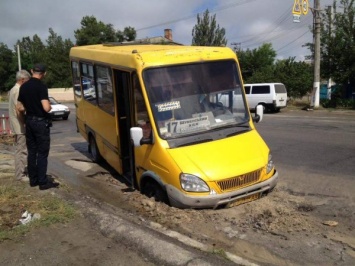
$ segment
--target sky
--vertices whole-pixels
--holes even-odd
[[[84,16],[92,16],[106,24],[112,24],[116,30],[122,30],[126,27],[134,27],[137,32],[137,39],[148,37],[164,36],[164,29],[172,29],[173,41],[187,45],[191,44],[193,27],[197,24],[197,14],[201,16],[207,8],[211,15],[216,15],[216,21],[218,25],[226,30],[227,46],[232,47],[236,44],[242,49],[256,49],[264,43],[271,43],[279,59],[294,57],[298,60],[304,60],[304,56],[309,55],[310,51],[302,46],[306,43],[314,41],[310,31],[313,21],[312,11],[300,16],[300,22],[294,23],[292,12],[294,0],[148,0],[63,0],[59,1],[53,0],[0,0],[0,43],[6,44],[9,49],[14,49],[16,42],[24,37],[33,37],[36,33],[45,45],[49,34],[49,28],[64,39],[70,39],[75,43],[74,31],[81,28],[81,21]],[[320,0],[321,10],[333,3],[333,0]],[[314,0],[309,0],[309,7],[314,7]]]

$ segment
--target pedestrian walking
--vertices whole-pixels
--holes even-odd
[[[16,109],[20,86],[22,85],[32,77],[29,72],[25,70],[21,70],[16,73],[16,83],[13,87],[9,92],[9,118],[11,131],[13,132],[15,139],[15,157],[14,155],[15,163],[15,179],[19,181],[25,181],[25,182],[29,180],[26,174],[27,156],[27,152],[25,132],[25,125],[24,114]]]
[[[48,88],[42,81],[46,74],[46,67],[42,64],[35,64],[32,70],[32,78],[21,86],[18,99],[17,110],[26,113],[26,141],[28,153],[27,159],[29,180],[31,187],[39,186],[40,191],[56,187],[60,184],[48,179],[47,172],[48,162],[48,158],[50,147],[50,128],[52,125],[50,116],[48,112],[52,109],[48,97]]]

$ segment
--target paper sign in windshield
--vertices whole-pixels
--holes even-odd
[[[156,105],[158,112],[162,112],[171,110],[180,109],[181,107],[180,105],[180,101],[170,101],[172,102],[168,102],[160,104],[156,104]]]
[[[199,117],[182,120],[170,121],[165,124],[165,127],[167,127],[167,131],[171,133],[185,133],[190,131],[194,131],[199,129],[203,129],[210,125],[209,121],[208,116],[203,116]]]

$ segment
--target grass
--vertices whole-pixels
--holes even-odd
[[[26,184],[14,180],[14,176],[7,173],[4,175],[0,175],[0,242],[9,239],[15,239],[27,233],[31,230],[38,227],[48,226],[57,223],[66,223],[73,219],[77,213],[74,207],[54,194],[50,193],[45,194],[36,189],[31,188]],[[40,214],[40,219],[34,220],[24,226],[19,223],[22,213],[26,210],[32,214],[36,213]]]

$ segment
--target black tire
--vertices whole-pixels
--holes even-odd
[[[96,163],[98,163],[102,161],[102,156],[101,156],[96,143],[94,136],[91,135],[89,138],[89,151],[91,158],[92,161]]]
[[[270,112],[270,110],[267,106],[266,104],[261,103],[260,105],[264,106],[263,107],[263,111],[264,113],[269,112]]]
[[[68,120],[68,116],[64,117],[61,119],[65,120]]]
[[[142,189],[142,193],[148,197],[151,198],[153,197],[157,202],[162,202],[168,204],[169,204],[169,202],[168,197],[166,193],[158,183],[154,181],[150,181],[146,183]]]

